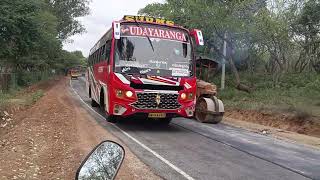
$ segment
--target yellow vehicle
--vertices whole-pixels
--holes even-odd
[[[79,70],[72,69],[70,72],[71,79],[76,79],[80,76],[82,75],[80,74]]]

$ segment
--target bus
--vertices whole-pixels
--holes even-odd
[[[194,48],[195,45],[203,45],[203,40],[202,33],[199,29],[189,30],[181,26],[176,25],[173,21],[157,18],[141,16],[125,16],[122,20],[112,22],[112,26],[91,49],[88,61],[89,66],[86,75],[86,87],[93,107],[100,107],[105,114],[108,122],[115,122],[119,119],[133,116],[140,118],[158,119],[162,122],[168,124],[175,117],[185,117],[189,118],[193,117],[195,109],[196,93],[195,59]]]

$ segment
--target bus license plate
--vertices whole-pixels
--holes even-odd
[[[166,117],[166,113],[149,113],[148,117],[151,118],[165,118]]]

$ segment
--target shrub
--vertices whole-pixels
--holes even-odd
[[[267,74],[259,74],[253,75],[246,73],[241,73],[240,76],[242,81],[253,85],[257,88],[253,93],[249,94],[235,89],[233,79],[233,75],[228,74],[226,78],[226,89],[218,92],[218,96],[222,99],[227,108],[252,109],[258,110],[263,109],[267,109],[275,111],[280,111],[293,112],[299,118],[305,119],[312,115],[312,113],[320,113],[314,109],[318,106],[320,106],[320,101],[315,101],[320,99],[320,76],[315,73],[287,74],[283,75],[278,87],[273,87],[272,76]],[[214,81],[219,83],[220,77],[216,77]],[[310,112],[297,107],[302,107],[305,109],[312,109]],[[295,108],[293,110],[289,110],[291,106]]]
[[[40,98],[44,96],[44,92],[41,90],[39,90],[35,92],[31,95],[32,103],[33,103],[37,102]]]

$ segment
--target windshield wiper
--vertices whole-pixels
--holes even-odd
[[[150,37],[146,34],[146,36],[153,51],[154,53],[154,47],[151,40],[150,41]],[[134,21],[138,27],[141,27],[139,23],[138,23],[136,19],[134,19]]]

